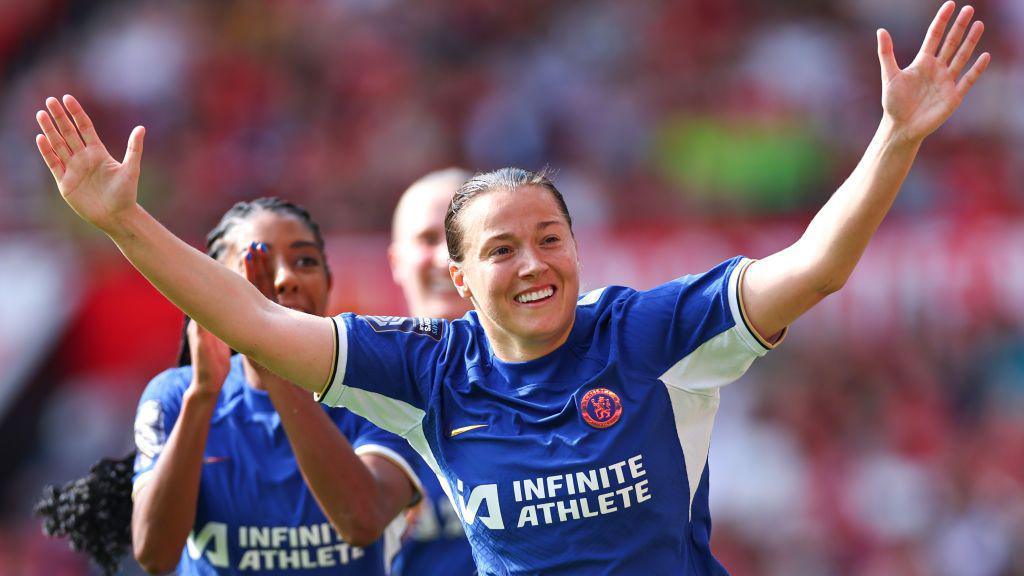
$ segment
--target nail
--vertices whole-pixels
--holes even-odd
[[[267,247],[265,243],[260,242],[259,244],[259,248],[260,252],[266,253],[267,251]]]
[[[251,251],[247,251],[245,256],[245,260],[247,261],[251,261],[252,259],[252,253]]]

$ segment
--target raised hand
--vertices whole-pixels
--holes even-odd
[[[887,30],[879,29],[877,35],[883,90],[882,101],[885,115],[901,135],[910,141],[919,141],[937,129],[956,109],[990,62],[990,56],[987,52],[980,55],[965,74],[961,74],[976,48],[985,27],[980,20],[969,26],[974,14],[973,6],[964,6],[949,31],[945,31],[955,9],[955,2],[949,1],[941,6],[932,22],[919,52],[913,62],[901,71],[895,59],[892,40]]]
[[[252,242],[246,250],[244,258],[244,270],[246,278],[259,289],[262,294],[272,301],[277,302],[277,296],[274,285],[274,280],[270,268],[266,247],[262,242]]]
[[[245,277],[266,297],[277,303],[277,295],[266,246],[261,242],[253,242],[246,248],[243,264]],[[260,376],[261,383],[269,390],[273,387],[290,388],[287,382],[256,362],[250,362],[252,366]],[[308,398],[308,393],[300,392],[302,396]],[[295,388],[296,393],[299,388]],[[272,395],[272,399],[277,396]]]
[[[192,360],[193,378],[190,386],[198,392],[215,397],[219,394],[222,386],[230,370],[230,348],[214,335],[203,328],[194,321],[190,321],[187,330],[188,343]]]
[[[36,118],[43,133],[35,137],[40,154],[53,175],[63,198],[80,217],[108,233],[115,231],[118,217],[136,204],[138,182],[145,129],[140,126],[135,128],[130,135],[124,160],[117,163],[100,140],[90,119],[76,98],[65,94],[62,104],[54,97],[46,99],[46,110],[37,111]]]

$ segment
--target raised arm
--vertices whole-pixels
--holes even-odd
[[[744,276],[742,294],[749,321],[766,338],[777,333],[829,294],[841,288],[848,279],[874,233],[889,210],[915,158],[923,139],[937,129],[957,108],[990,61],[989,53],[983,53],[965,74],[961,75],[985,28],[980,20],[970,25],[975,10],[970,6],[963,7],[948,33],[944,34],[956,7],[951,0],[941,6],[914,61],[902,71],[895,60],[891,37],[883,28],[877,31],[878,56],[881,66],[883,115],[880,125],[860,162],[849,177],[816,215],[801,238],[788,248],[752,264]]]
[[[54,177],[63,198],[79,216],[105,232],[134,266],[161,292],[179,308],[233,348],[307,390],[320,391],[331,370],[335,343],[331,320],[291,310],[269,301],[245,279],[178,239],[137,204],[137,189],[145,129],[137,126],[131,133],[123,162],[117,162],[106,149],[81,105],[72,96],[64,96],[63,105],[54,98],[46,99],[46,110],[37,112],[37,120],[43,132],[36,137],[38,149]]]
[[[193,322],[188,327],[188,340],[192,361],[192,381],[183,396],[178,417],[153,469],[144,480],[140,478],[134,489],[132,516],[132,546],[135,559],[150,575],[170,572],[177,565],[195,520],[204,452],[212,415],[224,381],[230,369],[230,351],[225,344]]]
[[[320,404],[297,387],[265,371],[262,367],[250,363],[248,369],[255,371],[276,409],[304,480],[327,518],[346,542],[356,546],[368,546],[381,537],[385,529],[413,500],[417,490],[414,482],[398,464],[374,453],[358,454]],[[265,252],[255,251],[245,261],[245,276],[266,298],[276,299],[274,285]]]

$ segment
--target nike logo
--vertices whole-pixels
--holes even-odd
[[[212,464],[217,463],[228,460],[231,457],[227,456],[208,456],[203,458],[203,464]]]
[[[453,438],[463,433],[488,426],[488,424],[477,424],[475,425],[466,426],[458,428],[452,430],[450,436]]]

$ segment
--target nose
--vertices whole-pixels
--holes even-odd
[[[449,263],[449,255],[446,241],[442,240],[435,245],[433,250],[432,259],[433,266],[446,272],[447,272]]]
[[[536,248],[532,247],[526,247],[521,250],[521,264],[519,272],[520,276],[526,278],[538,276],[548,269],[548,265]]]
[[[274,281],[275,293],[282,294],[298,291],[298,278],[294,271],[283,258],[279,257],[276,261],[274,269]]]

